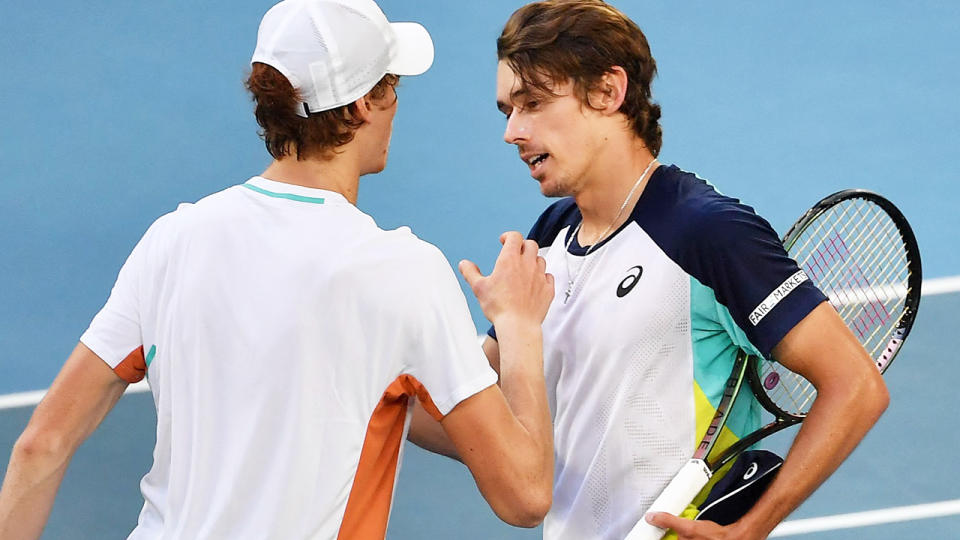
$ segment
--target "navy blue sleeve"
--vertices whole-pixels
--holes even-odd
[[[769,356],[771,351],[793,327],[826,298],[786,252],[773,228],[751,208],[734,199],[717,194],[713,197],[699,198],[693,208],[687,207],[683,236],[686,240],[680,247],[682,264],[692,276],[713,290],[719,303],[726,307],[735,323],[762,354]]]

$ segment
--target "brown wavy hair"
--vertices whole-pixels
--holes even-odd
[[[352,103],[336,108],[310,114],[305,118],[296,113],[297,108],[302,107],[303,99],[285,76],[269,65],[257,62],[253,64],[250,75],[244,84],[251,93],[255,106],[255,117],[261,129],[258,133],[264,141],[268,152],[276,159],[293,155],[299,160],[315,157],[327,160],[336,153],[336,149],[352,140],[356,131],[364,122],[357,116],[356,105]],[[386,95],[387,89],[398,85],[399,77],[388,73],[374,87],[369,94],[375,99],[381,99]]]
[[[548,0],[524,5],[510,17],[497,41],[498,59],[507,63],[525,87],[554,96],[553,88],[555,84],[573,81],[576,94],[582,103],[589,105],[588,94],[597,87],[603,76],[615,66],[623,68],[627,75],[628,83],[624,101],[619,110],[628,117],[632,129],[643,141],[654,156],[658,155],[662,142],[662,130],[659,124],[661,113],[660,106],[652,101],[651,83],[656,74],[656,64],[644,35],[636,24],[615,8],[600,0]]]

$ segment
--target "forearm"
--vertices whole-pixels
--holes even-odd
[[[83,344],[77,345],[44,398],[35,410],[27,427],[15,444],[0,493],[0,538],[5,540],[36,538],[40,536],[68,464],[76,449],[93,432],[123,393],[127,385],[111,369]]]
[[[51,511],[57,491],[60,485],[72,454],[71,450],[58,449],[50,445],[32,441],[26,437],[21,437],[14,447],[0,494],[0,538],[15,540],[39,538]]]
[[[498,336],[500,368],[500,387],[512,412],[527,434],[531,452],[531,459],[537,466],[533,468],[545,479],[552,480],[553,468],[553,429],[548,407],[543,371],[542,348],[542,331],[538,324],[527,323],[529,327],[522,327],[522,323],[501,324],[503,329]]]
[[[500,518],[514,525],[532,527],[540,523],[550,507],[552,499],[553,456],[552,431],[544,381],[541,324],[551,303],[555,286],[551,275],[545,273],[546,261],[538,255],[538,245],[513,231],[500,236],[503,247],[492,274],[485,278],[473,262],[461,261],[460,269],[476,295],[486,316],[498,329],[500,387],[492,386],[461,402],[441,422],[455,444],[463,461],[471,470],[483,495]],[[484,347],[492,366],[497,362],[490,355],[495,343],[488,338]]]
[[[888,397],[881,378],[877,375],[861,381],[852,388],[841,388],[846,382],[830,385],[820,391],[791,448],[777,477],[764,495],[736,525],[744,532],[743,538],[765,538],[772,530],[807,498],[833,473],[855,448],[886,408]]]
[[[552,499],[553,462],[552,431],[543,380],[539,325],[526,327],[517,323],[501,337],[501,386],[487,389],[457,406],[441,423],[456,445],[462,460],[470,469],[482,494],[496,514],[504,521],[516,526],[531,527],[539,524],[550,507]],[[483,421],[462,421],[481,402]]]

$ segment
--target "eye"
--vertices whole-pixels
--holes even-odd
[[[536,100],[530,100],[526,102],[524,106],[524,110],[536,110],[540,107],[541,103],[540,101]]]

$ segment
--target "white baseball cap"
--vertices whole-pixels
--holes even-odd
[[[306,102],[296,112],[301,116],[346,105],[364,96],[388,73],[405,76],[422,74],[431,66],[434,55],[433,42],[427,30],[416,22],[389,22],[374,0],[284,0],[272,7],[264,16],[259,27],[257,42],[251,63],[259,62],[272,66],[285,76]]]

